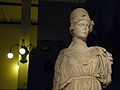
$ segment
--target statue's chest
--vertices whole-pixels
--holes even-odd
[[[76,62],[80,63],[84,66],[91,64],[91,63],[96,64],[97,64],[99,60],[98,59],[97,53],[93,50],[85,50],[87,51],[79,52],[81,51],[76,51],[72,52],[72,55],[71,53],[70,57],[75,59]]]

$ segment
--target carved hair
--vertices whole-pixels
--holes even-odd
[[[71,24],[70,29],[71,34],[72,34],[73,28],[75,24],[81,20],[88,20],[90,23],[90,33],[93,29],[94,22],[92,21],[91,20],[88,13],[85,9],[81,8],[77,8],[73,10],[70,15],[70,20]]]

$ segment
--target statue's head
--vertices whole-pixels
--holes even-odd
[[[74,27],[79,21],[83,20],[87,20],[90,24],[89,31],[90,33],[93,29],[93,25],[94,25],[93,21],[91,21],[91,20],[88,13],[85,9],[81,8],[77,8],[73,10],[70,15],[70,24],[71,22],[70,28],[71,34],[74,29]]]

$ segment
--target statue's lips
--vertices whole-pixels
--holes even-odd
[[[86,35],[87,33],[88,32],[83,32],[81,33]]]

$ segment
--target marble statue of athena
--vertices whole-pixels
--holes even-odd
[[[105,87],[110,84],[112,80],[111,79],[112,70],[111,68],[113,61],[112,56],[105,48],[98,46],[94,46],[88,47],[86,43],[86,40],[89,33],[92,32],[94,23],[90,18],[88,13],[85,9],[81,8],[77,8],[73,10],[70,15],[70,32],[72,35],[72,41],[68,48],[62,49],[59,54],[56,61],[54,69],[55,69],[55,71],[53,81],[53,86],[52,90],[102,90],[103,87]]]

